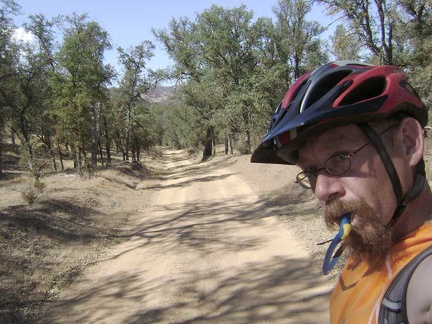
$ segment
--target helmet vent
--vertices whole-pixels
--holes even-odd
[[[385,89],[386,81],[384,77],[376,77],[368,79],[360,84],[354,89],[342,100],[340,105],[348,105],[363,101],[369,99],[376,97],[382,94]]]
[[[304,104],[306,108],[319,101],[322,97],[328,93],[342,80],[347,76],[352,73],[352,70],[340,70],[329,74],[321,78],[313,87],[314,90],[309,94],[309,98],[307,98],[307,104]]]

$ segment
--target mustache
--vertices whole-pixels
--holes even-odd
[[[335,200],[326,205],[324,211],[324,219],[326,224],[329,229],[336,229],[339,227],[340,217],[346,213],[350,213],[358,215],[356,225],[352,229],[345,243],[348,250],[348,254],[355,264],[362,262],[366,262],[369,267],[373,268],[381,266],[392,243],[392,226],[384,224],[380,218],[376,215],[372,207],[362,200],[353,200],[349,201]]]
[[[324,219],[326,224],[328,228],[333,229],[338,228],[341,216],[347,213],[350,213],[360,215],[371,215],[372,211],[371,207],[365,203],[359,200],[351,200],[347,201],[339,200],[333,200],[326,205],[324,209]]]

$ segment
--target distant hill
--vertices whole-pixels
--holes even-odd
[[[172,100],[171,98],[177,88],[174,86],[158,86],[154,89],[149,91],[144,97],[149,101],[153,103],[157,103],[164,102]]]

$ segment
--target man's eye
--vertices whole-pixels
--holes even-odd
[[[338,153],[334,155],[333,155],[332,159],[335,161],[343,161],[350,157],[350,153],[348,152],[341,152],[343,153]]]

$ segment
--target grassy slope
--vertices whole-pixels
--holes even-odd
[[[30,179],[24,176],[16,176],[12,179],[0,181],[0,274],[2,279],[0,283],[0,323],[24,323],[31,322],[37,314],[41,305],[55,296],[58,292],[69,284],[90,264],[96,261],[104,249],[118,241],[117,232],[126,225],[129,216],[137,211],[137,205],[146,200],[138,199],[134,187],[148,176],[150,171],[134,163],[126,163],[110,170],[101,171],[94,179],[83,179],[74,174],[58,173],[47,176],[43,180],[46,184],[46,190],[37,202],[31,206],[27,205],[21,195],[22,191],[32,185]]]

